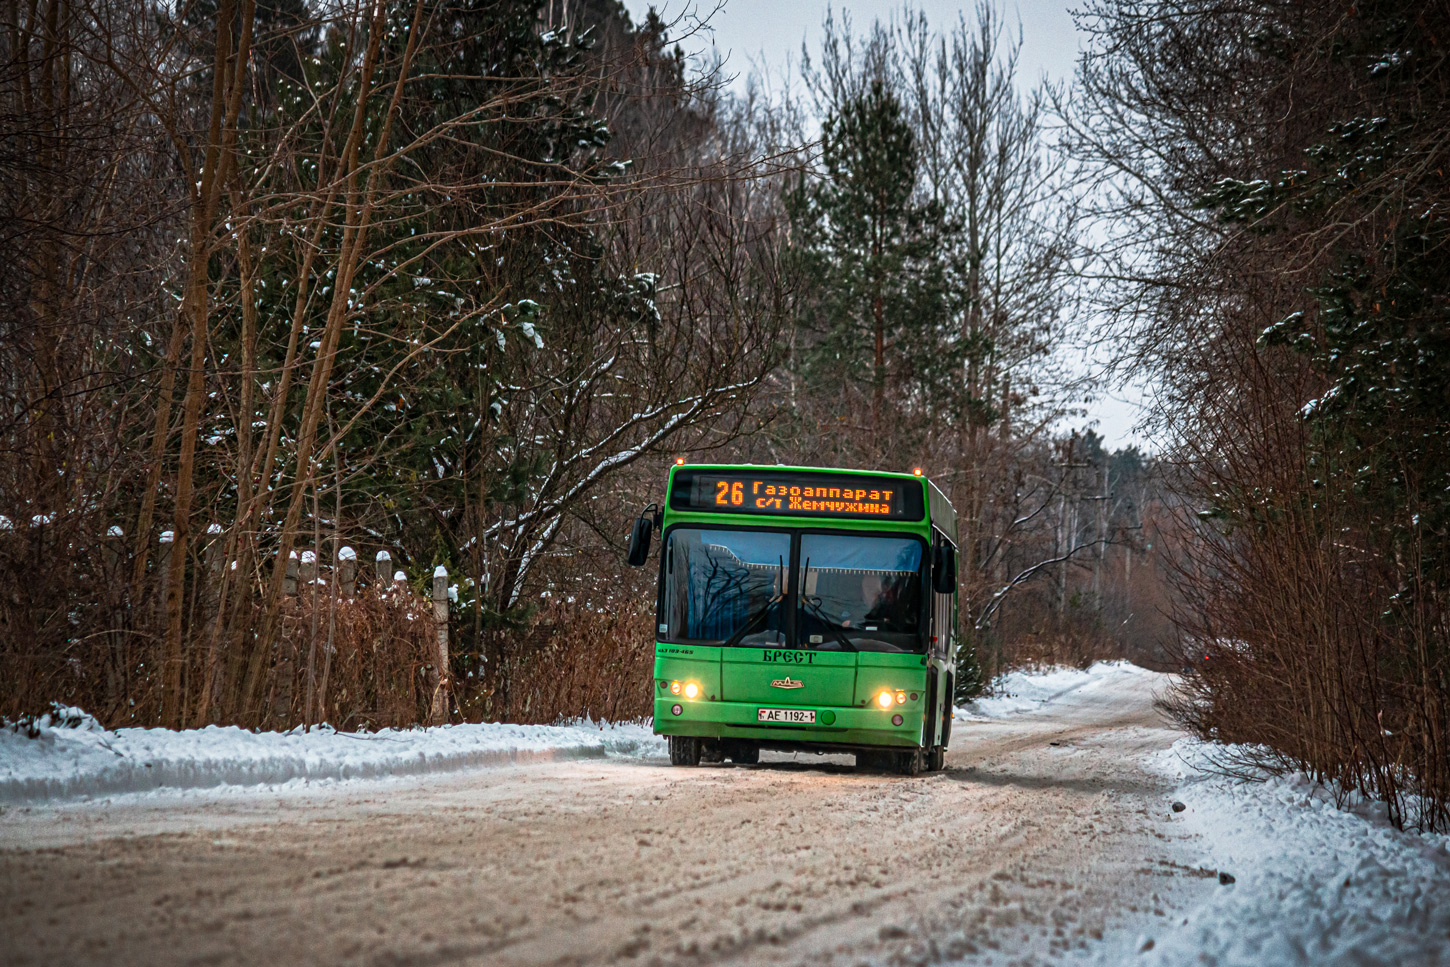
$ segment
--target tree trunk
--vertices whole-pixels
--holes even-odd
[[[203,168],[198,177],[197,206],[193,215],[188,288],[182,310],[190,318],[192,346],[189,377],[184,405],[177,470],[172,558],[166,598],[167,627],[164,640],[162,678],[162,724],[178,729],[182,724],[183,605],[190,532],[191,504],[194,488],[194,458],[205,393],[205,363],[208,338],[209,266],[214,220],[223,186],[228,178],[235,138],[235,123],[240,110],[254,15],[254,0],[242,0],[241,34],[234,51],[231,28],[235,15],[234,0],[222,0],[217,13],[216,50],[211,117]]]
[[[333,295],[304,405],[296,453],[296,475],[290,487],[288,511],[280,533],[279,552],[267,589],[262,620],[243,691],[243,715],[256,708],[263,662],[279,624],[285,556],[293,547],[307,488],[316,473],[316,465],[314,449],[337,346],[349,309],[349,292],[363,257],[365,242],[376,199],[386,175],[386,166],[382,163],[387,154],[391,130],[419,40],[423,3],[418,0],[393,95],[376,141],[373,170],[368,173],[366,186],[360,185],[362,174],[357,159],[367,120],[366,115],[381,39],[386,27],[386,10],[380,2],[374,4],[369,43],[362,67],[353,124],[340,170],[347,173],[346,213],[341,247],[335,274]]]

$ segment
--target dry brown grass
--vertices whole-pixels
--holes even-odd
[[[1431,829],[1450,828],[1450,719],[1444,698],[1450,678],[1450,610],[1433,589],[1416,586],[1416,561],[1377,552],[1368,533],[1328,506],[1289,497],[1228,537],[1200,545],[1191,575],[1190,604],[1181,617],[1194,645],[1183,661],[1192,671],[1166,706],[1179,722],[1204,738],[1233,744],[1236,761],[1243,766],[1303,770],[1344,797],[1361,794],[1385,800],[1393,823]]]
[[[321,595],[315,605],[307,594],[288,599],[284,610],[281,639],[274,651],[267,684],[263,728],[284,729],[300,724],[326,721],[340,729],[359,730],[410,726],[427,722],[435,683],[434,628],[427,600],[406,591],[389,589],[381,593],[365,591],[351,599],[338,599],[331,655],[326,643],[333,602]],[[311,674],[314,698],[311,715],[306,708],[309,674],[309,655],[313,658]]]
[[[487,711],[495,718],[520,723],[548,723],[580,717],[616,721],[634,720],[651,716],[654,646],[653,605],[626,601],[604,610],[558,601],[541,608],[527,634],[513,636],[489,680],[493,686]]]
[[[521,628],[497,631],[486,636],[487,662],[455,649],[451,657],[449,720],[545,724],[581,718],[617,721],[640,719],[652,713],[653,609],[629,602],[603,610],[552,598]],[[342,729],[405,727],[428,723],[437,678],[434,666],[434,628],[427,600],[403,589],[391,588],[381,593],[366,592],[338,602],[333,654],[328,662],[325,639],[330,617],[330,601],[323,595],[314,607],[307,594],[288,600],[282,634],[269,673],[265,727],[283,729],[311,721],[326,721]],[[318,697],[312,716],[307,715],[308,657],[315,639],[312,685]]]
[[[407,589],[394,586],[360,588],[355,596],[335,599],[321,584],[315,597],[305,589],[285,600],[280,631],[265,668],[258,728],[281,729],[325,722],[345,731],[428,725],[438,679],[431,602]],[[603,609],[552,599],[520,627],[485,634],[487,661],[459,646],[455,619],[447,720],[546,723],[579,718],[630,720],[650,716],[653,651],[653,607],[637,602],[615,602]],[[0,691],[0,718],[16,718],[44,711],[53,702],[82,707],[108,728],[154,724],[159,707],[159,638],[146,613],[118,600],[114,613],[93,619],[104,630],[78,635],[60,653],[23,649],[11,638],[0,665],[15,674]],[[198,655],[182,675],[187,708],[196,708],[205,682],[225,679],[217,673],[226,656],[219,654],[212,668]],[[205,724],[237,724],[210,714]]]

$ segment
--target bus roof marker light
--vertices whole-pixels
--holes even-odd
[[[922,476],[923,472],[922,468],[918,467],[914,467],[912,471],[914,475],[919,477]]]
[[[676,465],[684,465],[685,461],[685,457],[677,457],[675,461]]]

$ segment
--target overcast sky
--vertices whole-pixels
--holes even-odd
[[[680,43],[688,55],[705,53],[712,43],[727,57],[727,73],[735,75],[738,88],[753,67],[762,67],[777,77],[788,64],[798,65],[803,41],[814,52],[828,6],[839,14],[848,13],[859,32],[876,19],[886,19],[903,9],[900,0],[767,0],[724,0],[723,7],[708,18],[709,30],[699,32]],[[1020,23],[1022,45],[1018,76],[1028,85],[1044,76],[1053,81],[1071,81],[1080,39],[1069,10],[1082,0],[999,0],[1008,28],[1015,33]],[[1090,405],[1088,417],[1112,449],[1143,441],[1131,432],[1140,412],[1137,404],[1121,397],[1138,398],[1136,390],[1108,393]],[[668,23],[685,13],[708,14],[715,6],[715,0],[624,0],[627,8],[638,23],[653,4]],[[975,0],[966,4],[941,0],[913,0],[913,7],[924,12],[932,26],[944,29],[963,16],[973,20]],[[673,33],[679,34],[683,21]]]

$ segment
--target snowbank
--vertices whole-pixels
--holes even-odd
[[[1187,738],[1145,758],[1144,767],[1177,787],[1162,808],[1170,817],[1183,866],[1197,873],[1188,895],[1203,902],[1170,918],[1131,918],[1101,945],[1063,961],[1108,967],[1127,963],[1149,967],[1329,967],[1379,964],[1450,965],[1450,836],[1397,831],[1387,822],[1382,804],[1366,803],[1348,811],[1337,808],[1330,793],[1301,775],[1247,783],[1219,774],[1214,767],[1215,746]],[[1051,704],[1069,703],[1126,676],[1155,676],[1150,672],[1120,661],[1087,668],[1010,673],[999,682],[996,697],[979,699],[958,710],[959,718],[994,719],[1042,710]],[[1184,805],[1182,812],[1169,812],[1173,800]]]
[[[1210,899],[1161,935],[1145,935],[1133,944],[1135,951],[1154,941],[1134,962],[1165,967],[1193,963],[1207,967],[1388,964],[1427,965],[1450,963],[1450,836],[1398,832],[1386,822],[1382,805],[1367,805],[1347,812],[1337,809],[1328,794],[1299,775],[1246,784],[1211,772],[1213,748],[1186,738],[1149,758],[1147,767],[1180,782],[1174,797],[1187,807],[1174,818],[1196,842],[1202,868],[1229,873],[1235,882],[1222,886],[1212,879]]]
[[[560,726],[470,724],[374,733],[343,733],[324,727],[309,732],[255,733],[231,726],[180,731],[134,728],[106,731],[78,709],[63,709],[37,723],[34,739],[22,728],[0,727],[0,804],[176,788],[270,785],[294,781],[345,780],[421,774],[544,758],[665,755],[664,742],[645,725],[616,725],[586,722]]]
[[[1040,710],[1047,704],[1077,693],[1089,693],[1109,683],[1115,683],[1131,678],[1146,678],[1161,679],[1161,675],[1125,661],[1096,662],[1087,669],[1059,668],[1010,672],[998,680],[994,696],[979,698],[958,708],[956,717],[971,720],[991,719]]]

